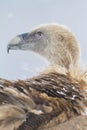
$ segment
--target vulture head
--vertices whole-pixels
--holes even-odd
[[[11,40],[7,47],[7,51],[9,52],[9,50],[27,50],[35,52],[46,58],[50,63],[50,64],[62,66],[60,67],[66,67],[64,68],[69,69],[71,65],[76,65],[78,63],[79,55],[79,47],[75,37],[70,30],[65,27],[61,25],[51,24],[47,24],[49,25],[43,25],[36,28],[29,32],[18,35]]]

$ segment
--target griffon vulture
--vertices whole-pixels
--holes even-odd
[[[10,42],[7,47],[7,51],[14,50],[27,50],[35,52],[46,58],[49,61],[50,65],[41,73],[35,77],[26,80],[10,81],[2,79],[0,79],[0,130],[41,130],[46,129],[50,127],[51,128],[56,125],[76,117],[80,115],[86,114],[87,102],[87,87],[86,72],[84,72],[80,69],[79,64],[79,59],[80,51],[79,46],[75,37],[71,31],[65,27],[60,25],[53,24],[49,24],[47,25],[43,25],[36,28],[30,32],[18,35],[10,41]]]

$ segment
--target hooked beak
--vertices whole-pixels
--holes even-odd
[[[25,42],[27,37],[28,37],[29,34],[27,33],[23,33],[25,34],[18,35],[11,40],[7,46],[7,52],[8,54],[10,50],[18,50],[22,48],[20,47],[26,43],[27,42]]]
[[[20,44],[21,42],[21,38],[19,36],[15,36],[17,37],[13,38],[7,46],[7,52],[8,54],[10,50],[15,50],[19,49]]]

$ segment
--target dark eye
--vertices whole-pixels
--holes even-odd
[[[42,32],[41,33],[40,31],[36,33],[40,36],[42,35]]]
[[[35,33],[35,37],[41,37],[43,33],[40,31],[39,31]]]

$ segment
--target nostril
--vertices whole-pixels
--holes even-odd
[[[18,36],[21,37],[25,40],[28,38],[29,34],[27,33],[25,33]]]

